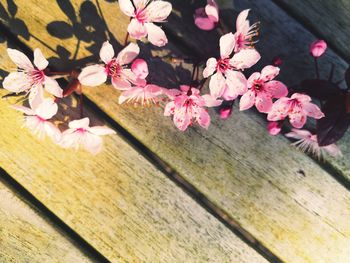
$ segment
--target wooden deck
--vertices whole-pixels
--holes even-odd
[[[266,133],[266,121],[253,111],[240,112],[236,108],[231,119],[222,122],[212,110],[212,123],[208,131],[194,127],[183,133],[177,131],[170,119],[161,118],[162,108],[134,108],[116,103],[119,92],[107,85],[96,88],[85,88],[86,113],[96,125],[103,123],[116,130],[117,134],[104,138],[104,150],[96,156],[83,151],[65,150],[47,141],[38,140],[22,126],[22,114],[8,107],[16,98],[0,99],[0,262],[223,262],[350,262],[350,132],[338,143],[345,157],[337,159],[328,157],[322,161],[318,161],[290,146],[290,142],[283,135],[272,137]],[[97,61],[101,45],[108,37],[115,48],[120,48],[125,36],[128,19],[119,9],[117,1],[91,0],[51,1],[27,0],[0,0],[1,35],[0,40],[0,76],[4,76],[15,67],[6,54],[6,47],[18,48],[29,54],[38,46],[56,69],[65,69]],[[295,1],[275,0],[219,0],[225,25],[229,28],[233,27],[236,15],[244,8],[251,8],[252,18],[261,21],[261,38],[258,48],[264,56],[259,66],[270,62],[274,56],[280,56],[284,61],[279,78],[290,86],[313,73],[313,65],[308,55],[308,44],[319,37],[324,38],[331,46],[322,60],[321,74],[328,74],[330,63],[336,65],[335,79],[342,79],[350,57],[350,47],[346,44],[350,34],[346,27],[350,20],[350,4],[345,0],[334,1],[316,0]],[[180,56],[205,55],[217,48],[219,32],[200,32],[193,24],[193,5],[203,5],[203,1],[170,0],[174,9],[165,27],[170,43],[162,49],[141,43],[141,57],[153,55],[153,82],[174,87],[177,80],[189,81],[192,65],[184,63],[180,66],[167,63],[159,57],[169,54]],[[80,109],[64,112],[68,105],[77,105],[73,97],[60,102],[61,113],[74,118]],[[0,98],[9,92],[0,89]]]

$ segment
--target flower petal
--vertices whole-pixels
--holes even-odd
[[[60,130],[52,123],[47,121],[48,122],[43,123],[46,134],[56,143],[59,143],[62,137],[62,134]]]
[[[134,43],[130,43],[130,44],[120,51],[118,55],[117,54],[117,59],[116,59],[120,65],[125,65],[130,63],[139,55],[140,49],[138,45]]]
[[[237,96],[242,95],[247,92],[247,81],[243,73],[236,71],[227,71],[226,74],[226,87],[223,94],[222,95],[225,100],[233,100],[237,98]]]
[[[47,67],[49,63],[42,53],[40,49],[38,48],[37,47],[34,51],[34,64],[39,70],[43,70]]]
[[[51,94],[57,97],[62,98],[63,96],[63,91],[56,80],[49,77],[45,76],[44,84],[45,86],[45,90]]]
[[[24,72],[12,72],[6,77],[5,78],[3,82],[3,87],[7,90],[18,93],[30,89],[31,85],[30,81],[27,76]]]
[[[196,26],[200,29],[202,30],[209,31],[215,28],[215,22],[214,22],[210,19],[207,17],[195,17],[194,21]]]
[[[160,47],[161,47],[167,44],[168,42],[168,40],[166,36],[164,31],[158,26],[157,26],[152,23],[146,23],[145,25],[147,29],[148,36],[148,40],[154,45]]]
[[[139,39],[143,38],[143,37],[147,36],[147,30],[143,23],[138,22],[138,20],[134,19],[132,19],[129,24],[127,30],[132,38]]]
[[[282,82],[273,80],[264,84],[264,90],[265,90],[274,98],[279,98],[286,97],[288,94],[288,89]]]
[[[77,129],[81,128],[88,129],[89,127],[89,125],[90,121],[88,117],[86,117],[81,119],[70,121],[68,125],[69,125],[69,128],[73,129]]]
[[[56,114],[58,110],[58,106],[54,101],[54,100],[50,98],[45,98],[41,103],[35,110],[36,115],[46,120],[50,119]]]
[[[78,79],[82,85],[89,86],[94,87],[92,86],[97,86],[103,84],[107,79],[107,73],[105,72],[105,68],[104,66],[95,64],[97,65],[86,66],[88,67],[83,68],[82,72],[79,74]]]
[[[219,10],[218,6],[215,1],[216,0],[208,0],[207,3],[208,3],[205,8],[205,11],[209,19],[214,22],[218,22],[219,20]]]
[[[84,140],[82,140],[83,145],[85,149],[89,151],[91,154],[95,155],[101,151],[102,147],[102,142],[103,144],[102,138],[97,135],[88,133],[86,133]]]
[[[105,41],[107,42],[104,42],[100,50],[99,54],[102,61],[106,64],[107,64],[111,61],[115,54],[114,51],[113,46],[108,42],[110,41]]]
[[[289,103],[290,99],[285,97],[282,97],[275,102],[272,107],[268,114],[267,119],[270,121],[274,121],[283,120],[288,114],[290,107]]]
[[[159,0],[157,1],[153,1],[146,7],[147,17],[147,22],[163,22],[170,14],[172,10],[172,6],[171,3],[164,1]]]
[[[214,58],[209,58],[206,63],[206,67],[203,71],[203,76],[204,78],[208,78],[210,76],[215,72],[217,64],[217,60]]]
[[[243,49],[234,55],[230,62],[231,65],[238,69],[244,69],[249,68],[256,64],[260,59],[261,57],[259,53],[254,49]]]
[[[246,110],[252,107],[255,103],[255,92],[251,90],[249,90],[241,97],[239,107],[240,107],[240,111]]]
[[[222,74],[218,72],[211,76],[209,84],[210,94],[214,97],[221,97],[223,92],[224,92],[225,86],[225,79]]]
[[[208,94],[206,94],[201,97],[203,98],[205,102],[205,106],[208,107],[216,107],[221,105],[222,104],[222,100],[217,99],[217,98],[212,96]]]
[[[43,102],[44,98],[43,91],[43,87],[40,85],[36,85],[31,88],[28,99],[30,107],[34,110]]]
[[[198,124],[202,127],[206,129],[208,129],[208,128],[210,124],[211,120],[210,116],[206,110],[202,109],[198,118],[197,117]]]
[[[247,21],[247,17],[249,13],[250,9],[246,9],[246,10],[241,11],[237,17],[236,22],[236,30],[239,32],[243,31],[244,29],[248,27],[249,29],[249,21]]]
[[[270,95],[262,92],[259,92],[256,97],[255,101],[255,105],[258,111],[264,113],[268,113],[271,109],[273,104],[271,96],[268,96]]]
[[[34,111],[30,108],[18,105],[11,105],[12,109],[13,107],[14,109],[24,113],[24,114],[29,115],[31,116],[36,115]]]
[[[291,97],[291,99],[296,99],[303,103],[306,103],[311,101],[311,97],[307,95],[299,93],[294,93]]]
[[[305,124],[307,119],[305,114],[304,113],[299,111],[296,111],[289,114],[289,119],[292,126],[298,129],[302,128]]]
[[[9,48],[8,47],[7,52],[10,58],[17,66],[19,68],[27,70],[33,70],[34,68],[31,62],[27,56],[23,53],[15,49],[11,49]]]
[[[133,17],[134,15],[135,10],[131,1],[133,0],[120,0],[118,1],[119,5],[119,6],[122,12],[128,16]]]
[[[164,116],[170,116],[174,114],[175,106],[174,101],[172,101],[170,102],[165,105],[164,112]]]
[[[104,135],[116,134],[117,133],[113,130],[105,126],[93,126],[95,127],[90,127],[88,130],[89,132],[94,134],[97,135],[101,136]]]
[[[322,112],[318,106],[312,103],[308,102],[308,103],[303,104],[303,109],[307,116],[317,119],[323,118],[325,116],[323,112]]]
[[[273,65],[268,65],[263,68],[261,72],[261,75],[260,79],[264,81],[268,81],[274,79],[279,73],[280,69],[279,67],[271,66]]]
[[[137,78],[146,79],[149,73],[148,66],[146,61],[142,59],[137,59],[132,63],[131,68],[132,72],[136,75]]]
[[[122,90],[126,90],[130,89],[131,85],[130,82],[123,78],[117,77],[115,77],[111,79],[112,84],[115,89]]]
[[[234,48],[235,42],[235,36],[231,33],[230,33],[223,35],[220,39],[220,52],[221,58],[228,58],[231,54]]]

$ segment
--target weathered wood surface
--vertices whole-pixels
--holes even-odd
[[[16,98],[0,99],[0,124],[1,128],[0,143],[0,158],[2,167],[38,199],[103,255],[114,262],[265,262],[264,258],[238,238],[226,227],[206,211],[137,152],[120,137],[116,135],[105,138],[105,150],[95,157],[83,151],[65,150],[53,144],[48,139],[43,141],[38,140],[25,128],[21,129],[23,121],[22,114],[10,108],[9,104],[15,102]],[[11,70],[13,66],[6,54],[5,45],[0,45],[0,63],[3,70]],[[93,124],[103,121],[89,110],[85,113],[92,119]],[[76,101],[67,100],[60,103],[61,113],[69,104],[76,105]],[[78,112],[66,112],[72,118],[77,118]],[[0,89],[0,96],[7,94],[6,90]],[[26,258],[18,258],[19,263]]]
[[[60,232],[45,220],[40,213],[23,201],[0,181],[0,262],[31,262],[35,263],[50,262],[93,262],[87,257],[68,240],[67,237]]]
[[[307,26],[320,37],[324,39],[349,62],[350,60],[350,49],[349,44],[350,34],[349,30],[350,26],[350,2],[347,0],[335,0],[331,1],[323,0],[296,0],[292,1],[284,0],[273,0],[278,4],[282,6],[286,11],[292,15],[299,21],[300,21]]]
[[[170,120],[161,120],[162,110],[158,108],[146,109],[131,109],[117,104],[117,99],[106,99],[106,93],[109,98],[117,97],[119,93],[109,86],[105,85],[94,89],[85,89],[85,94],[120,124],[165,161],[216,204],[225,210],[228,216],[236,220],[243,227],[256,237],[273,252],[284,260],[299,262],[343,262],[349,257],[350,209],[350,196],[347,190],[337,182],[308,157],[289,146],[289,142],[281,137],[269,137],[265,130],[265,124],[261,118],[250,112],[237,114],[231,120],[223,122],[214,117],[212,125],[207,132],[195,127],[184,133],[177,132]],[[20,38],[32,48],[41,47],[49,56],[58,57],[56,53],[41,44],[48,43],[52,49],[56,50],[57,45],[62,45],[73,54],[78,43],[76,36],[65,39],[54,38],[45,32],[47,24],[57,20],[69,21],[54,2],[50,8],[51,12],[44,16],[40,16],[46,9],[35,1],[26,2],[22,1],[17,16],[27,22],[30,32],[41,41],[31,38],[27,40]],[[128,18],[121,14],[116,3],[99,2],[109,29],[120,43],[124,38],[126,25]],[[267,11],[260,11],[265,15],[264,19],[271,24],[266,32],[270,29],[286,38],[289,34],[275,25],[295,22],[268,1],[261,1]],[[173,70],[155,58],[158,68],[162,68],[154,82],[164,79],[171,83]],[[99,46],[87,49],[93,43],[82,41],[77,55],[77,59],[92,55],[90,49],[95,48],[95,60]],[[179,53],[171,43],[162,52],[166,54],[172,52]],[[294,23],[296,28],[308,39],[313,37],[301,27]],[[77,15],[81,1],[71,1],[75,8]],[[92,39],[100,44],[105,40],[99,35]],[[300,69],[312,66],[301,64]],[[271,11],[275,12],[276,16],[272,20]],[[258,7],[258,3],[251,2],[252,6]],[[162,75],[163,69],[167,71],[167,76]],[[291,41],[289,35],[283,42]],[[300,74],[296,69],[291,73]],[[51,61],[60,66],[55,59]],[[186,9],[185,2],[181,8]],[[301,176],[300,169],[305,175]],[[301,50],[299,47],[292,50]]]

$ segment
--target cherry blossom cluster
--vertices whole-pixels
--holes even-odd
[[[319,155],[324,150],[333,155],[338,155],[339,151],[335,145],[319,148],[316,136],[305,130],[300,130],[305,124],[308,117],[319,119],[325,116],[318,106],[311,102],[311,96],[299,93],[290,94],[286,85],[276,79],[281,69],[275,65],[267,65],[259,72],[255,72],[247,77],[243,71],[252,67],[260,60],[261,56],[255,47],[259,33],[259,23],[250,24],[248,19],[249,9],[242,11],[238,16],[236,22],[236,32],[225,33],[219,40],[220,57],[216,58],[212,57],[203,62],[204,68],[202,81],[193,81],[187,84],[180,84],[178,89],[162,87],[148,82],[149,69],[146,60],[139,58],[140,48],[138,44],[128,42],[129,37],[138,40],[146,38],[152,44],[159,47],[166,45],[168,41],[165,33],[159,25],[165,22],[172,10],[172,5],[168,2],[160,0],[118,0],[119,6],[122,12],[130,18],[124,47],[117,53],[108,41],[104,42],[99,53],[101,63],[85,66],[76,77],[75,92],[82,93],[80,86],[96,87],[110,80],[113,87],[120,91],[119,104],[127,103],[150,105],[165,101],[164,116],[171,116],[176,127],[183,132],[195,123],[208,130],[211,121],[208,108],[220,106],[226,100],[229,105],[220,109],[221,119],[226,119],[231,115],[234,102],[238,99],[241,112],[255,106],[258,111],[267,115],[269,133],[273,135],[278,134],[287,118],[294,129],[285,136],[298,139],[297,143],[304,150],[309,150]],[[34,65],[22,52],[8,48],[8,54],[19,70],[8,74],[3,83],[4,88],[12,92],[25,94],[28,98],[29,107],[13,106],[16,110],[25,113],[25,125],[41,138],[46,135],[59,145],[68,148],[76,148],[83,147],[95,155],[101,150],[102,142],[101,136],[116,133],[105,126],[89,126],[90,120],[86,117],[68,122],[68,129],[61,131],[52,120],[57,113],[59,98],[70,95],[72,91],[62,90],[55,78],[63,77],[50,71],[47,61],[39,49],[34,50]],[[212,30],[220,25],[219,8],[215,0],[208,0],[206,6],[195,11],[194,22],[197,27],[203,30]],[[311,52],[314,57],[322,56],[326,48],[324,42],[313,43]],[[209,82],[208,95],[202,89],[207,78]],[[199,68],[198,63],[194,65],[193,73],[197,70],[198,76]]]

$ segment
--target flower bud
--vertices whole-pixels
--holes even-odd
[[[230,117],[231,116],[233,109],[232,111],[232,107],[223,107],[225,108],[221,108],[220,111],[220,118],[224,120]]]
[[[282,65],[283,61],[280,57],[276,56],[277,57],[274,57],[272,61],[272,65],[278,67],[281,65]]]
[[[132,72],[138,77],[136,78],[144,79],[148,76],[149,72],[147,62],[145,60],[141,59],[137,59],[132,63],[131,68]]]
[[[313,57],[317,58],[323,55],[325,52],[327,48],[327,43],[323,40],[316,40],[318,41],[314,41],[310,46],[310,52]]]
[[[270,135],[278,135],[281,131],[282,126],[282,122],[277,122],[273,121],[268,123],[268,127],[267,128]]]

